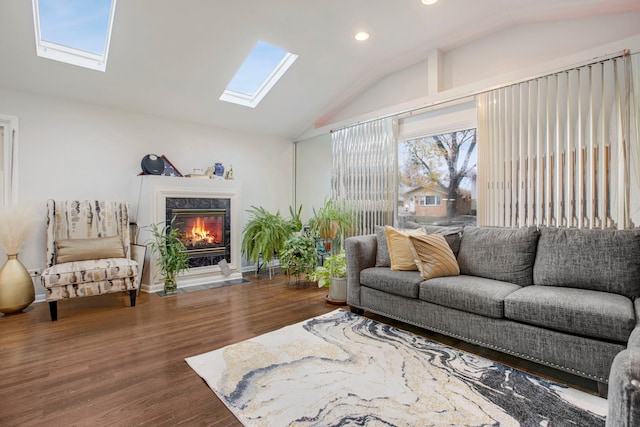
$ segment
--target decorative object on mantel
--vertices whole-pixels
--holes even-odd
[[[32,279],[28,271],[18,259],[18,254],[27,239],[34,230],[37,219],[31,209],[18,205],[14,205],[0,210],[0,244],[6,252],[8,259],[0,270],[0,312],[7,314],[20,312],[30,305],[35,299],[35,291]]]
[[[170,225],[161,227],[157,224],[153,224],[147,228],[151,231],[153,239],[149,244],[152,253],[158,256],[160,271],[164,278],[164,294],[169,295],[177,293],[177,275],[188,269],[188,255],[185,247],[180,237],[179,229],[173,226],[173,219]]]
[[[177,169],[168,159],[165,155],[159,156],[152,154],[147,154],[141,161],[142,175],[158,175],[182,177],[183,175]]]
[[[232,180],[234,179],[233,168],[231,164],[230,167],[225,174],[224,178],[227,180]]]
[[[223,177],[224,175],[224,167],[222,163],[215,163],[214,168],[214,173],[216,176]]]
[[[185,177],[192,178],[209,179],[209,177],[208,175],[204,173],[203,169],[199,168],[194,168],[193,171],[193,173],[185,175],[187,176]]]
[[[164,170],[165,166],[164,160],[158,156],[154,154],[147,154],[141,161],[141,167],[143,174],[148,175],[161,175]]]
[[[183,177],[182,173],[180,173],[177,169],[168,159],[164,154],[160,157],[163,159],[164,163],[164,169],[161,175],[168,176]]]

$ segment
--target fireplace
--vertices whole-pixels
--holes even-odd
[[[189,257],[189,268],[217,265],[222,259],[230,263],[230,221],[228,217],[230,202],[228,198],[166,198],[166,222],[168,226],[173,220],[173,226],[179,229]]]
[[[240,187],[240,182],[232,180],[209,180],[147,175],[137,177],[132,189],[134,193],[130,219],[138,224],[139,231],[134,243],[147,244],[151,237],[147,224],[169,224],[175,216],[174,225],[180,228],[184,237],[183,241],[189,254],[189,269],[178,277],[178,288],[193,286],[208,286],[214,283],[242,278],[241,265]],[[147,250],[147,261],[142,278],[141,290],[149,292],[161,291],[163,287],[163,279],[157,258]],[[220,262],[224,260],[228,263],[223,270]]]

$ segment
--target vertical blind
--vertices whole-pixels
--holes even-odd
[[[358,235],[374,233],[374,225],[393,224],[394,212],[396,155],[397,117],[388,117],[337,130],[332,132],[333,165],[332,170],[332,198],[356,214],[356,222],[351,234]]]
[[[631,83],[632,65],[630,55],[625,55],[490,91],[477,96],[479,149],[478,200],[481,207],[478,212],[478,223],[482,225],[518,227],[528,225],[542,225],[587,228],[634,228],[633,216],[638,214],[637,153],[638,137],[636,111]]]

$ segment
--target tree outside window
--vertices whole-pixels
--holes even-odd
[[[399,222],[401,226],[408,221],[424,224],[474,224],[476,215],[476,188],[477,166],[476,129],[468,129],[436,135],[401,141],[398,148],[399,176]]]

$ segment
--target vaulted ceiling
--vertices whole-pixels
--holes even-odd
[[[356,96],[385,75],[421,61],[434,49],[447,50],[494,32],[519,24],[634,11],[640,11],[640,0],[441,0],[433,6],[425,6],[418,0],[329,0],[317,1],[283,0],[118,0],[107,69],[104,73],[36,57],[31,2],[26,0],[2,0],[0,12],[0,87],[104,105],[232,129],[293,139],[341,102]],[[229,104],[218,99],[249,51],[259,38],[301,56],[255,109]],[[361,29],[370,32],[372,37],[365,43],[356,42],[352,36]]]

